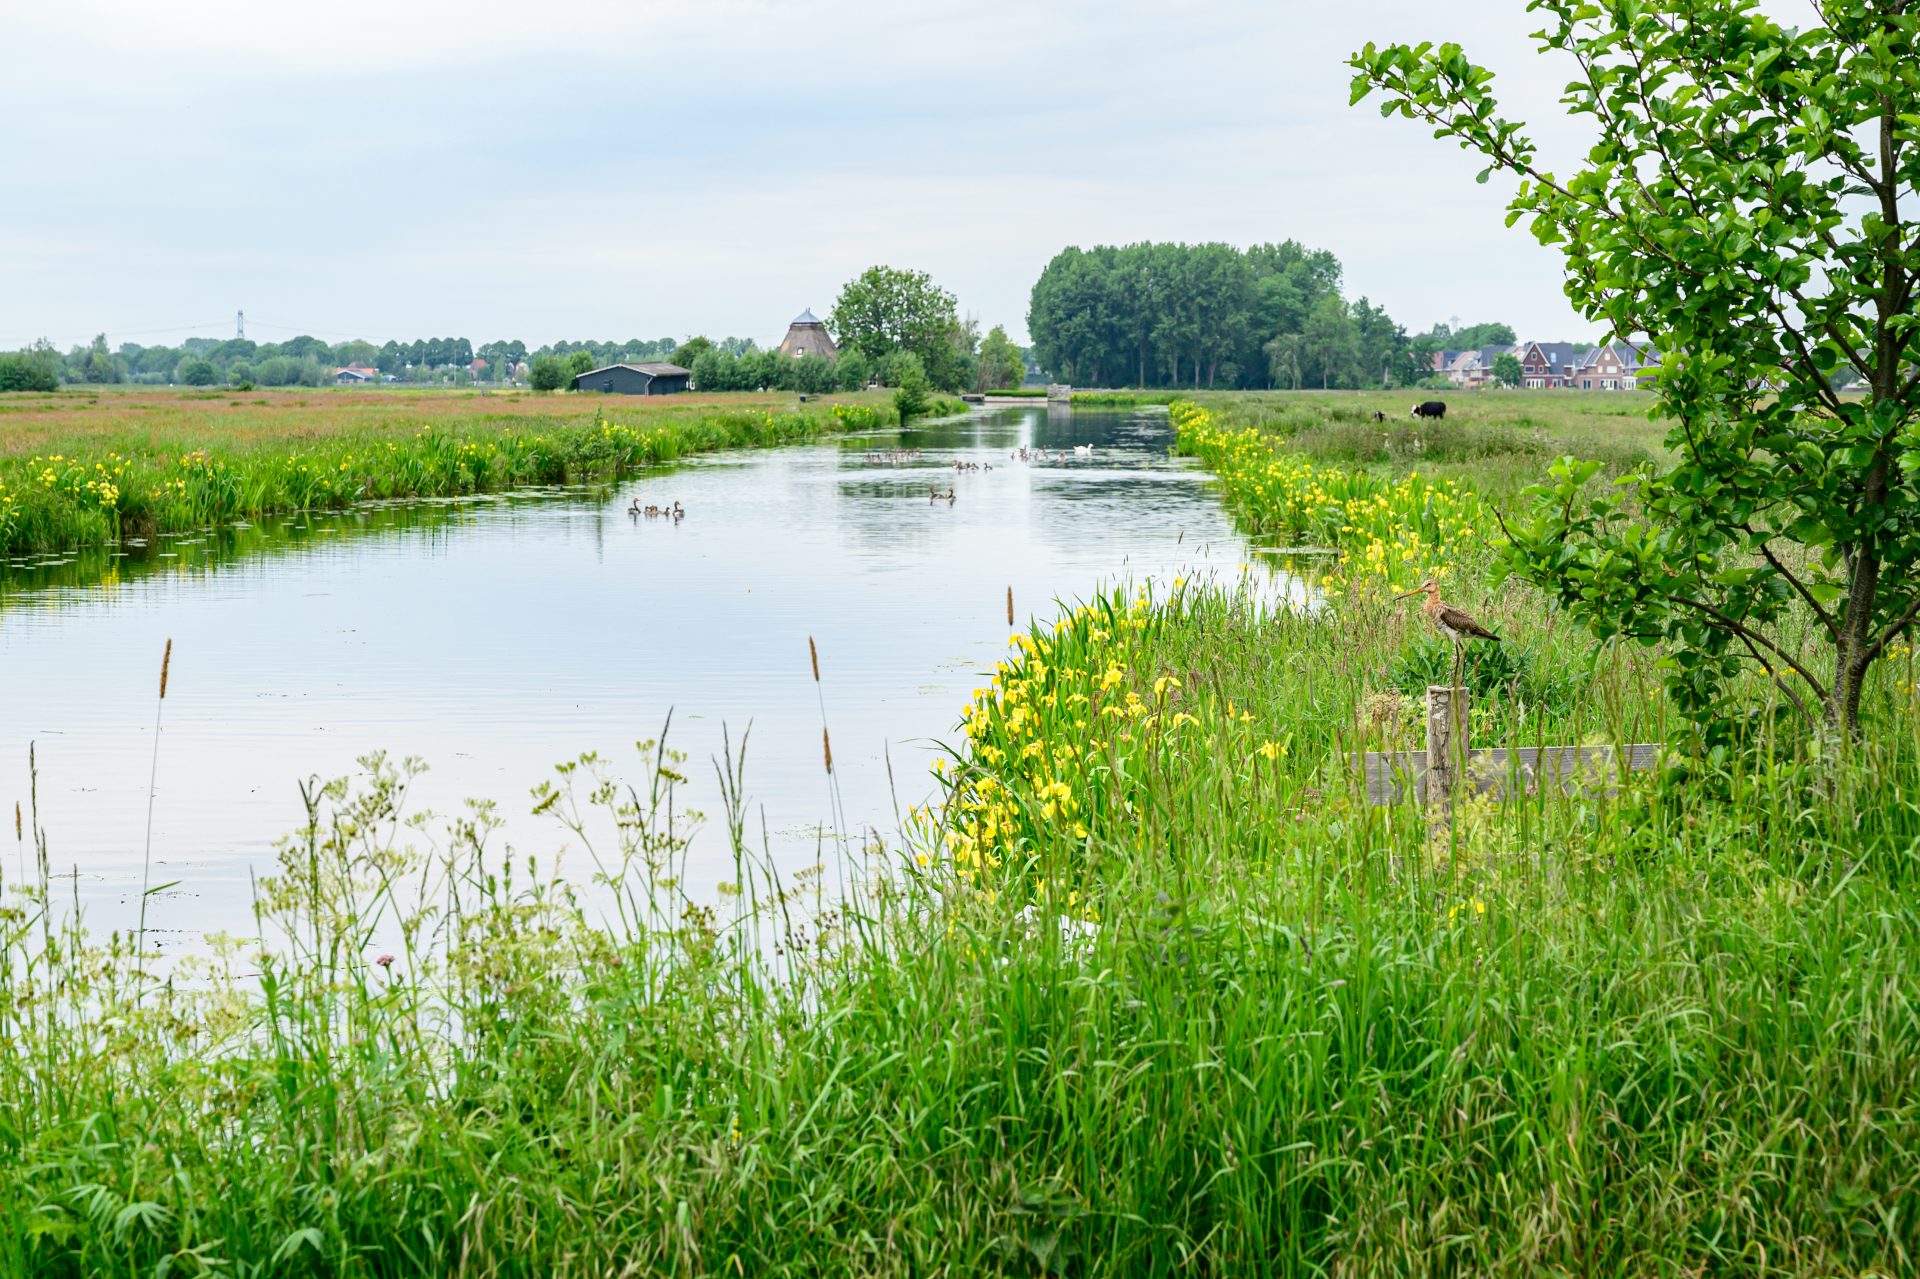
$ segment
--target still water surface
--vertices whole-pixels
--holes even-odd
[[[686,886],[698,897],[732,875],[710,759],[751,725],[747,778],[754,830],[788,871],[820,860],[820,827],[831,819],[806,639],[816,638],[848,829],[896,830],[895,808],[926,799],[932,755],[956,736],[957,714],[1007,651],[1006,590],[1012,586],[1020,625],[1107,584],[1188,573],[1235,575],[1249,556],[1200,471],[1170,456],[1165,412],[988,411],[911,430],[784,449],[713,455],[603,489],[535,492],[299,518],[161,542],[142,558],[111,559],[105,578],[83,561],[0,567],[0,799],[27,798],[29,742],[37,745],[40,811],[56,874],[67,874],[96,931],[128,924],[139,907],[159,655],[174,640],[154,803],[154,882],[180,881],[150,909],[163,939],[215,929],[247,931],[250,875],[273,865],[273,841],[300,823],[299,779],[345,775],[370,750],[425,759],[412,804],[450,814],[469,796],[497,800],[513,848],[554,853],[566,833],[530,812],[529,790],[561,761],[595,749],[636,782],[645,774],[632,746],[673,718],[671,744],[688,755],[686,801],[713,819],[693,844]],[[684,507],[680,521],[629,517],[633,502]],[[872,461],[874,451],[918,449],[903,465]],[[1066,455],[1023,463],[1008,456],[1022,446]]]

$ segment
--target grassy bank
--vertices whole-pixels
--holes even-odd
[[[1464,806],[1437,839],[1413,808],[1367,808],[1350,752],[1419,743],[1418,691],[1445,674],[1448,657],[1391,589],[1420,568],[1399,547],[1451,565],[1450,592],[1511,638],[1471,671],[1481,742],[1662,741],[1657,651],[1596,647],[1522,590],[1486,588],[1488,506],[1509,465],[1498,456],[1405,493],[1421,467],[1388,458],[1345,468],[1297,446],[1340,423],[1179,410],[1188,447],[1215,450],[1223,485],[1248,524],[1333,545],[1330,607],[1310,612],[1265,604],[1258,571],[1100,596],[1021,636],[968,710],[944,805],[917,814],[855,901],[820,900],[756,875],[744,806],[715,817],[733,835],[740,892],[689,903],[670,886],[683,848],[665,789],[688,764],[648,749],[620,788],[585,763],[536,800],[566,844],[596,849],[578,893],[488,846],[485,818],[450,822],[434,843],[402,819],[404,779],[383,762],[321,794],[262,894],[261,936],[168,983],[145,975],[124,940],[87,943],[45,913],[45,870],[1,925],[0,1274],[199,1273],[382,1275],[827,1274],[1851,1275],[1908,1273],[1920,1244],[1912,1150],[1920,1138],[1920,717],[1910,651],[1881,673],[1859,755],[1842,761],[1783,748],[1716,765],[1686,784],[1639,775],[1612,798],[1536,795]],[[28,820],[21,859],[47,865],[45,839]]]
[[[896,418],[884,396],[863,396],[797,407],[792,397],[714,396],[637,401],[627,397],[364,393],[338,391],[257,396],[134,393],[16,398],[0,408],[0,554],[61,551],[127,537],[144,538],[281,512],[337,508],[372,499],[434,497],[614,476],[630,469],[718,448],[779,444],[887,424]],[[941,401],[934,412],[965,411],[957,402]]]

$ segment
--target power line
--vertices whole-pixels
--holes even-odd
[[[385,341],[385,337],[367,337],[364,330],[354,331],[305,325],[296,326],[263,320],[257,318],[253,321],[256,326],[282,331],[319,336],[329,336],[374,341]]]
[[[242,311],[232,320],[228,320],[138,329],[118,329],[111,326],[66,334],[41,334],[11,342],[0,342],[0,349],[23,348],[38,340],[59,343],[85,341],[103,332],[111,339],[120,339],[178,333],[192,335],[213,331],[212,336],[232,325],[236,330],[235,339],[244,339],[246,320]],[[305,325],[288,325],[256,318],[252,322],[255,327],[296,334],[367,340],[377,343],[387,340],[384,336],[367,337],[364,330],[357,331]]]
[[[6,344],[11,347],[24,347],[35,341],[45,340],[51,342],[84,340],[103,332],[111,336],[123,337],[144,336],[168,333],[190,333],[201,330],[223,328],[226,321],[202,323],[135,330],[114,329],[110,327],[105,329],[97,328],[87,332],[58,335],[39,334],[34,337]]]

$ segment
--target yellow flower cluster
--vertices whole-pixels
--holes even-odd
[[[25,472],[38,483],[41,489],[64,497],[82,507],[111,512],[117,509],[129,460],[115,452],[109,452],[89,468],[82,459],[58,454],[31,457],[25,465]],[[0,495],[0,521],[9,520],[18,506],[16,499]]]
[[[1335,549],[1338,553],[1323,592],[1330,597],[1372,585],[1404,590],[1428,576],[1445,576],[1443,567],[1463,545],[1486,537],[1487,512],[1477,494],[1450,482],[1430,480],[1415,473],[1395,481],[1364,472],[1317,468],[1310,459],[1283,451],[1277,439],[1255,429],[1222,429],[1209,411],[1189,402],[1178,402],[1169,409],[1182,451],[1202,459],[1217,477],[1227,500],[1253,532]]]
[[[928,841],[942,840],[963,880],[997,888],[1008,874],[1028,874],[1032,855],[1087,844],[1101,820],[1122,821],[1134,810],[1136,780],[1173,765],[1177,759],[1202,750],[1242,761],[1250,777],[1256,767],[1270,768],[1289,753],[1289,742],[1255,730],[1252,714],[1210,694],[1196,695],[1179,672],[1155,669],[1154,630],[1165,609],[1181,607],[1178,585],[1171,600],[1156,603],[1151,590],[1106,595],[1065,615],[1050,627],[1014,637],[1015,654],[999,664],[990,686],[977,690],[962,718],[969,749],[967,762],[956,770],[938,769],[948,789],[943,811],[921,815]],[[1040,891],[1046,873],[1032,867],[1029,890]]]
[[[883,424],[880,412],[871,406],[845,403],[834,405],[832,411],[834,418],[846,428],[855,430],[872,429]]]

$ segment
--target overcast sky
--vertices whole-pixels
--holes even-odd
[[[0,109],[10,135],[0,181],[0,349],[45,335],[64,347],[105,328],[113,344],[231,335],[235,310],[246,309],[249,337],[553,339],[737,334],[775,342],[803,306],[824,314],[844,280],[876,262],[928,271],[983,323],[1025,338],[1028,289],[1061,247],[1142,240],[1304,241],[1342,259],[1348,296],[1366,295],[1416,332],[1437,321],[1505,319],[1529,337],[1588,336],[1561,294],[1558,256],[1503,222],[1506,185],[1475,185],[1473,159],[1412,123],[1349,106],[1345,56],[1368,40],[1454,39],[1495,71],[1509,111],[1567,147],[1583,137],[1554,103],[1566,69],[1532,54],[1524,0],[1464,6],[1417,0],[1188,0],[1178,5],[1117,0],[792,0],[337,2],[317,8],[246,0],[0,0]]]

